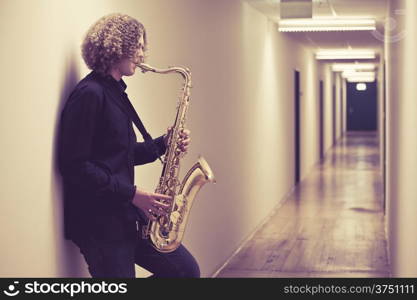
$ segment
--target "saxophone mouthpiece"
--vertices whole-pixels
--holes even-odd
[[[149,71],[153,71],[154,69],[148,65],[143,63],[139,63],[135,65],[140,68],[143,74],[144,73],[145,73]]]

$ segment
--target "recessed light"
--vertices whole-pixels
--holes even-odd
[[[332,60],[353,59],[375,59],[376,55],[374,51],[370,50],[320,50],[316,52],[316,59],[321,60]]]
[[[298,19],[281,19],[278,24],[278,30],[281,32],[288,32],[323,31],[361,31],[366,30],[371,31],[376,30],[376,23],[375,19],[365,18],[308,18],[302,19],[296,18]]]

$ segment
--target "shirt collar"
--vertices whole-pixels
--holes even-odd
[[[126,90],[127,86],[123,79],[120,79],[120,81],[118,81],[111,76],[110,74],[106,74],[104,75],[99,73],[95,71],[92,71],[92,75],[98,77],[104,81],[110,88],[115,89],[123,93]]]

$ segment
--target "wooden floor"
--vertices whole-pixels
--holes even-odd
[[[348,133],[328,154],[325,161],[314,169],[297,187],[276,212],[241,248],[218,273],[216,277],[390,277],[387,258],[386,243],[384,227],[383,192],[379,161],[378,143],[376,133]]]

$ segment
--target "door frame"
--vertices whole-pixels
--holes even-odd
[[[299,70],[295,69],[294,72],[294,123],[295,135],[294,133],[295,138],[294,142],[295,152],[295,163],[294,161],[295,169],[295,175],[294,180],[296,186],[300,182],[301,176],[301,125],[300,110],[301,92],[300,85],[301,78]]]
[[[324,160],[324,82],[323,80],[319,80],[319,155],[320,161]]]

